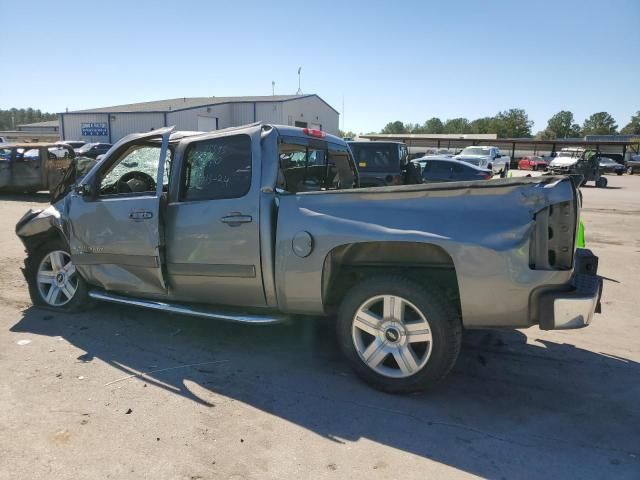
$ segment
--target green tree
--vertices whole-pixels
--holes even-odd
[[[338,132],[338,136],[342,138],[349,137],[349,138],[353,138],[357,136],[354,132],[349,130],[345,131],[343,131],[339,129]]]
[[[593,114],[588,118],[584,122],[582,131],[582,135],[616,135],[618,127],[613,117],[607,112],[599,112]]]
[[[432,134],[442,134],[444,131],[444,124],[440,119],[436,117],[432,117],[425,122],[422,128],[423,132],[421,133]]]
[[[445,122],[443,128],[443,133],[452,134],[458,134],[469,133],[469,123],[468,119],[464,118],[453,118],[455,119],[450,119]]]
[[[516,108],[504,111],[497,114],[493,121],[494,133],[497,133],[499,138],[528,138],[532,136],[531,131],[533,124],[533,122],[528,119],[526,112],[522,109],[514,109]]]
[[[472,121],[469,126],[469,133],[478,134],[495,133],[495,117],[483,117]]]
[[[640,109],[636,114],[632,116],[630,121],[621,131],[622,134],[631,135],[640,135]]]
[[[408,133],[406,128],[404,124],[400,121],[393,121],[395,122],[390,122],[382,129],[380,133],[385,134],[397,134]]]
[[[542,135],[545,139],[560,138],[564,138],[577,137],[581,136],[580,126],[574,122],[574,117],[572,112],[563,110],[554,115],[548,120],[548,124]]]

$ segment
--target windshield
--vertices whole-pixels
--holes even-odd
[[[490,151],[488,148],[476,147],[465,147],[461,153],[461,155],[465,155],[484,156],[490,155]]]
[[[397,144],[383,144],[376,142],[370,142],[368,143],[354,143],[350,144],[358,169],[365,172],[396,172],[400,170],[400,164]]]

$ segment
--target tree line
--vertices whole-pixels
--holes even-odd
[[[43,112],[39,109],[27,108],[12,108],[7,110],[0,109],[0,130],[14,130],[17,125],[44,121],[57,120],[57,114]]]
[[[380,133],[385,134],[421,133],[430,134],[477,134],[496,133],[498,138],[529,138],[534,137],[532,131],[533,123],[523,109],[514,108],[500,112],[494,116],[479,118],[471,121],[462,117],[450,119],[443,121],[439,118],[433,117],[420,124],[405,123],[397,121],[387,123]],[[619,130],[615,120],[608,112],[597,112],[588,117],[581,126],[575,122],[573,112],[562,110],[550,118],[545,129],[536,133],[535,138],[543,139],[581,137],[591,135],[640,134],[640,111],[631,117],[629,123]],[[352,132],[340,132],[347,136],[352,137],[356,135]]]

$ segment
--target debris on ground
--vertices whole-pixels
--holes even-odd
[[[16,342],[17,345],[22,346],[27,345],[31,343],[31,340],[27,339],[23,339]]]

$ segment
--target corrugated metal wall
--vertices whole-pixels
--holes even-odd
[[[285,123],[282,116],[283,106],[282,102],[262,102],[256,104],[256,121],[262,121],[266,123],[279,124],[283,124]]]
[[[160,128],[164,126],[164,115],[161,113],[129,113],[117,114],[111,114],[111,139],[113,144],[125,136],[132,133],[141,133]]]
[[[165,113],[95,113],[79,114],[69,113],[61,114],[61,136],[64,122],[64,139],[70,140],[79,139],[95,142],[110,142],[114,143],[130,133],[141,133],[166,126],[176,125],[176,130],[198,130],[198,116],[217,117],[219,129],[248,124],[258,121],[275,124],[294,125],[295,120],[306,122],[310,125],[319,124],[327,133],[338,134],[338,114],[315,96],[311,96],[283,102],[242,102],[196,108],[188,110],[167,112],[165,124]],[[81,127],[83,123],[91,123],[106,124],[110,129],[111,136],[82,136]]]
[[[337,135],[339,126],[339,114],[318,98],[313,96],[287,101],[282,103],[283,107],[283,124],[295,126],[295,121],[306,122],[310,127],[312,123],[321,125],[323,130],[331,134]]]
[[[81,132],[82,124],[85,123],[103,123],[108,125],[108,118],[107,114],[61,114],[60,127],[60,134],[62,139],[67,140],[83,140],[89,142],[99,142],[108,143],[109,139],[108,135],[102,136],[82,136]]]
[[[198,128],[198,116],[204,116],[217,117],[219,129],[231,126],[231,116],[230,109],[231,105],[222,105],[207,107],[202,107],[194,109],[176,112],[167,112],[167,126],[175,125],[177,130],[183,130],[196,131]]]
[[[257,104],[251,103],[236,103],[231,105],[231,118],[232,126],[237,126],[242,125],[249,124],[254,122],[254,107]]]

